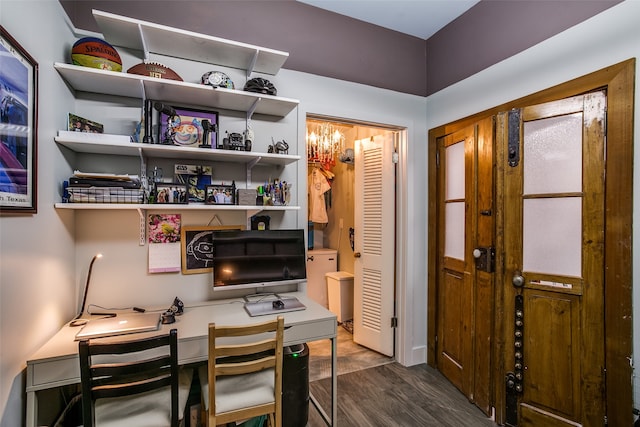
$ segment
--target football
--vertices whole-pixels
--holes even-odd
[[[114,47],[105,41],[101,39],[93,37],[86,37],[79,40],[73,45],[71,53],[72,64],[76,65],[89,67],[119,72],[122,71],[122,62],[120,56]]]
[[[154,62],[143,62],[133,66],[127,70],[127,73],[136,74],[151,77],[174,80],[183,81],[183,79],[174,71],[170,68],[162,64]]]

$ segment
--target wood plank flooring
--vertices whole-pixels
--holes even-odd
[[[425,364],[411,367],[404,367],[388,357],[354,343],[350,332],[339,325],[337,334],[338,376],[338,427],[427,427],[431,426],[456,427],[494,427],[498,425],[489,419],[447,380],[441,373]],[[330,414],[330,360],[331,348],[329,340],[308,343],[310,353],[309,370],[310,390],[325,411]],[[325,422],[311,402],[307,427],[326,427]]]
[[[338,411],[337,426],[342,427],[410,427],[416,426],[473,427],[494,427],[498,425],[489,419],[437,371],[426,365],[406,367],[394,362],[338,376]],[[330,410],[330,378],[310,382],[310,391],[328,414]],[[312,403],[310,405],[308,427],[322,427],[326,425]]]

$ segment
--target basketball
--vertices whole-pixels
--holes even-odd
[[[73,45],[71,55],[72,63],[76,65],[95,68],[112,71],[122,72],[122,62],[120,57],[115,48],[105,41],[101,39],[93,37],[86,37],[79,40]]]

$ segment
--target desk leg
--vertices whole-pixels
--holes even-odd
[[[337,426],[337,415],[338,411],[337,404],[337,336],[332,338],[331,339],[331,352],[332,356],[331,361],[331,416],[329,417],[314,397],[310,392],[310,399],[312,403],[318,411],[320,415],[328,426],[333,427]]]
[[[331,376],[332,380],[331,393],[331,423],[332,427],[337,426],[337,415],[338,411],[337,404],[337,335],[331,339],[332,351],[332,357]]]

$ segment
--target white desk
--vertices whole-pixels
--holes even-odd
[[[79,328],[66,325],[27,361],[27,382],[26,427],[36,427],[38,420],[38,391],[67,385],[80,383],[80,370],[78,358],[78,342],[74,340]],[[228,300],[208,301],[204,303],[185,307],[184,315],[176,316],[176,323],[161,325],[161,331],[167,332],[171,329],[177,329],[179,342],[178,355],[180,364],[185,364],[206,361],[208,356],[208,324],[212,322],[219,324],[244,324],[257,323],[277,316],[277,314],[255,317],[251,317],[244,311],[242,298]],[[332,347],[332,384],[331,417],[327,416],[311,395],[312,401],[328,424],[336,427],[337,413],[337,322],[336,315],[308,298],[304,292],[286,293],[296,297],[308,308],[302,311],[282,313],[285,320],[284,345],[288,346],[317,340],[330,339]],[[159,332],[142,333],[135,336],[151,336]],[[112,338],[113,339],[131,338],[132,334]]]

